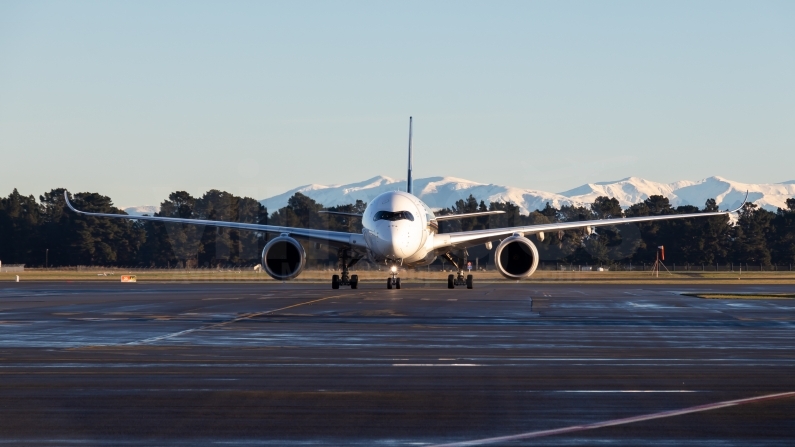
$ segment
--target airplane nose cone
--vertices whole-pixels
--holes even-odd
[[[385,231],[381,233],[382,246],[382,253],[388,257],[401,258],[401,259],[409,255],[408,251],[410,239],[408,229],[403,228],[399,225],[390,225],[390,227]]]
[[[408,247],[408,235],[406,231],[401,232],[397,231],[392,234],[391,241],[391,247],[396,256],[402,258],[407,255],[406,250]]]

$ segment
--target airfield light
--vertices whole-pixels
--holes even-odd
[[[393,266],[392,265],[391,270],[393,273],[397,272],[397,267],[395,266]]]

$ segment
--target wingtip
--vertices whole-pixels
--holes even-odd
[[[80,213],[80,211],[76,210],[71,203],[69,199],[68,192],[67,190],[64,190],[64,195],[65,203],[69,209],[76,213]]]
[[[747,189],[746,194],[740,206],[735,209],[728,211],[728,213],[732,213],[740,211],[748,202],[747,201],[749,194],[749,189],[748,191]]]

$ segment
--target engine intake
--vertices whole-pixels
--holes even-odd
[[[536,247],[531,241],[524,237],[519,235],[514,235],[500,242],[495,252],[495,260],[498,271],[507,279],[519,280],[528,277],[533,274],[537,267],[539,262],[539,255]]]
[[[306,253],[302,245],[296,240],[288,236],[280,236],[267,243],[262,252],[262,268],[273,278],[279,280],[287,280],[292,279],[299,275],[305,267],[306,261]]]

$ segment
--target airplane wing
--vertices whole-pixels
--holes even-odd
[[[435,220],[440,221],[454,220],[475,217],[498,214],[504,214],[506,211],[486,211],[484,212],[477,212],[461,214],[453,214],[449,215],[435,216]]]
[[[360,219],[363,215],[359,213],[340,212],[336,211],[318,211],[318,213],[322,214],[339,215],[353,217],[360,217]]]
[[[286,234],[294,238],[336,246],[354,246],[365,247],[363,236],[360,234],[321,230],[276,226],[247,223],[191,219],[149,216],[134,216],[118,214],[97,213],[81,211],[74,208],[69,199],[68,192],[64,191],[64,196],[67,207],[76,213],[90,216],[136,220],[143,220],[211,226],[247,230],[276,234]]]
[[[500,214],[504,214],[506,211],[486,211],[484,212],[477,212],[461,214],[453,214],[449,215],[435,216],[434,220],[439,221],[455,220],[473,217],[477,217],[489,215]],[[363,215],[359,213],[353,213],[333,211],[319,211],[319,213],[324,214],[338,215],[354,217],[362,217]]]
[[[697,213],[634,217],[571,222],[566,222],[504,228],[437,234],[434,241],[434,249],[455,248],[460,249],[506,238],[517,233],[524,236],[544,232],[553,232],[583,228],[587,228],[653,221],[700,217],[723,216],[739,211],[745,205],[748,193],[741,206],[733,210],[718,212]]]

